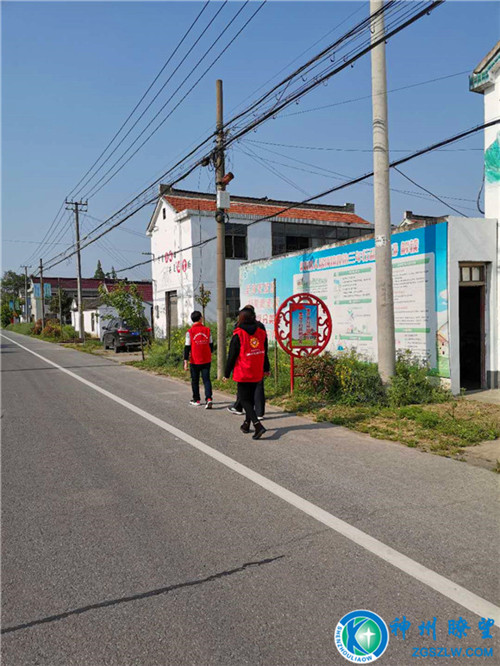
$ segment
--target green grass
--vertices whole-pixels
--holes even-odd
[[[11,324],[5,329],[21,334],[26,335],[30,335],[33,328],[34,324],[30,322],[26,323]]]

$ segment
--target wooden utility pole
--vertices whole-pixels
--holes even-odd
[[[387,91],[385,50],[385,41],[371,49],[372,83],[373,151],[374,169],[374,214],[377,330],[378,364],[379,372],[383,382],[387,383],[395,373],[395,334],[392,265],[389,162]],[[371,43],[378,41],[385,33],[383,9],[384,0],[370,0],[371,26]]]
[[[60,280],[58,277],[58,296],[59,316],[60,321],[61,337],[62,337],[63,326],[62,315],[62,297],[60,284]]]
[[[67,210],[73,210],[75,214],[76,253],[77,263],[77,294],[78,310],[79,318],[78,316],[79,336],[84,341],[85,334],[84,329],[83,304],[81,282],[81,263],[80,242],[79,219],[79,209],[86,210],[87,202],[77,201],[66,201]]]
[[[226,283],[225,260],[225,213],[224,208],[220,207],[220,193],[225,191],[225,185],[223,181],[225,170],[223,117],[223,91],[222,80],[216,80],[216,130],[217,134],[215,158],[217,197],[216,219],[217,235],[217,375],[220,380],[224,375],[226,359]]]
[[[27,271],[30,266],[27,265],[23,265],[22,268],[24,268],[25,274],[24,298],[25,302],[24,309],[25,321],[29,323],[30,316],[29,318],[28,296],[28,275]]]
[[[40,282],[41,304],[41,312],[42,330],[45,326],[45,297],[44,293],[43,270],[43,265],[41,257],[40,262],[39,268],[40,272]]]

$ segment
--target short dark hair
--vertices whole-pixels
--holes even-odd
[[[246,307],[239,311],[238,320],[238,326],[241,326],[241,324],[245,324],[254,323],[256,320],[255,310]]]
[[[202,313],[199,311],[193,311],[191,315],[191,319],[193,323],[199,322],[202,318]]]

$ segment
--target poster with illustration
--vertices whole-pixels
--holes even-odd
[[[291,318],[291,343],[292,347],[316,347],[318,343],[317,341],[318,327],[318,306],[310,304],[293,304],[290,306]]]
[[[259,320],[266,325],[270,340],[274,340],[273,280],[276,279],[276,296],[278,305],[291,295],[304,292],[314,294],[324,301],[332,316],[332,334],[327,350],[336,353],[353,349],[364,358],[377,361],[376,297],[375,282],[375,251],[373,238],[294,253],[244,264],[240,268],[240,291],[242,302],[254,304]],[[408,350],[414,355],[428,362],[433,374],[449,379],[449,346],[447,248],[447,222],[394,232],[391,239],[392,253],[396,346],[401,351]],[[294,344],[299,345],[298,315],[295,315]],[[303,322],[303,337],[307,339]]]

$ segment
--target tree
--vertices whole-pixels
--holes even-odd
[[[117,279],[117,274],[115,269],[114,266],[112,266],[111,271],[111,278],[113,279]]]
[[[99,258],[97,265],[94,275],[95,280],[96,279],[100,279],[104,280],[105,278],[105,274],[102,268],[101,262]]]
[[[71,306],[73,299],[67,292],[60,288],[59,287],[57,291],[51,298],[49,307],[51,313],[59,313],[59,292],[61,296],[61,312],[63,323],[71,312]]]
[[[3,328],[7,327],[11,322],[12,316],[13,314],[7,302],[1,304],[1,311],[0,315],[1,319],[1,324]]]
[[[24,290],[25,282],[25,276],[22,274],[18,274],[14,271],[8,270],[4,272],[1,282],[0,290],[1,288],[2,303],[17,299]]]
[[[141,349],[142,358],[144,361],[144,354],[143,337],[149,327],[149,323],[144,314],[143,301],[136,284],[120,281],[112,291],[108,292],[103,284],[99,285],[99,294],[104,305],[114,308],[117,312],[119,317],[125,320],[130,329],[139,331],[140,335]],[[114,316],[109,314],[102,317],[106,319],[110,319]]]
[[[202,284],[200,288],[199,293],[195,298],[195,301],[201,305],[202,309],[203,318],[205,321],[205,309],[211,301],[211,291],[204,288],[204,284]]]

